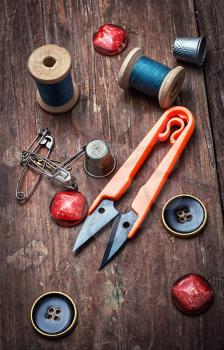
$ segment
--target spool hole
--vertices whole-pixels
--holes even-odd
[[[101,215],[102,214],[105,212],[105,209],[103,208],[99,208],[98,211]]]
[[[52,68],[56,63],[56,59],[55,58],[51,56],[46,56],[48,57],[45,57],[43,61],[43,65],[48,68]]]

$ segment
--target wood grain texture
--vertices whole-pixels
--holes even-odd
[[[222,203],[222,208],[224,211],[224,173],[223,162],[224,150],[223,141],[224,119],[223,117],[224,113],[224,93],[223,95],[224,87],[224,45],[223,14],[224,1],[205,1],[195,0],[195,7],[197,12],[199,33],[207,37],[207,57],[204,68],[206,88],[209,108],[211,125],[213,133],[214,149],[216,157],[218,176],[218,180]]]
[[[155,1],[60,0],[34,1],[2,0],[0,4],[1,21],[0,26],[1,45],[0,52],[1,149],[2,161],[0,181],[1,196],[0,201],[2,218],[0,266],[1,272],[1,349],[6,350],[78,349],[83,350],[204,350],[211,349],[220,350],[224,348],[224,269],[223,262],[224,244],[220,189],[223,185],[224,174],[222,168],[223,96],[223,30],[223,8],[218,1]],[[117,84],[117,76],[122,61],[130,49],[137,46],[143,47],[146,54],[171,67],[177,65],[170,52],[170,43],[178,36],[197,36],[200,29],[200,34],[206,34],[209,42],[209,50],[205,70],[186,65],[187,73],[185,82],[177,103],[191,109],[196,119],[197,129],[175,170],[155,204],[142,229],[136,236],[108,266],[101,271],[97,271],[102,258],[110,228],[103,232],[74,258],[71,249],[81,227],[67,229],[56,226],[51,220],[48,213],[50,200],[58,188],[44,180],[27,204],[20,206],[15,199],[15,187],[20,170],[19,161],[20,151],[26,147],[40,128],[48,127],[56,138],[56,145],[51,158],[63,159],[70,155],[91,139],[97,137],[105,139],[111,146],[120,166],[163,112],[157,102],[134,91],[123,92]],[[35,85],[27,70],[27,58],[36,47],[51,43],[57,44],[69,50],[73,61],[73,71],[81,93],[79,102],[73,111],[61,116],[53,116],[42,111],[35,101]],[[29,315],[32,303],[41,294],[52,290],[58,290],[69,294],[77,303],[79,315],[78,324],[74,332],[67,337],[52,342],[41,337],[32,330]],[[195,195],[204,202],[208,210],[209,220],[204,233],[194,239],[184,240],[173,238],[164,229],[161,222],[161,208],[170,197],[184,192]],[[200,273],[212,283],[215,293],[215,303],[205,314],[193,318],[183,315],[171,303],[170,288],[176,279],[189,272]],[[128,47],[121,55],[114,57],[105,57],[95,53],[91,44],[91,37],[96,28],[104,22],[115,23],[127,28],[130,39]],[[134,181],[132,188],[117,206],[123,211],[127,209],[139,188],[147,179],[168,149],[159,144]],[[81,160],[73,166],[80,189],[91,203],[108,180],[98,180],[85,176]]]

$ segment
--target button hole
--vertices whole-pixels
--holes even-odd
[[[182,223],[186,222],[185,221],[185,218],[183,217],[179,217],[179,221]]]
[[[186,217],[187,221],[191,221],[192,219],[192,215],[190,214],[189,213]]]

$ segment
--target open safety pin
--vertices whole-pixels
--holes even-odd
[[[23,166],[16,188],[16,196],[17,200],[24,203],[33,193],[37,187],[41,179],[42,174],[40,172],[36,180],[32,185],[29,191],[25,192],[21,190],[24,181],[27,174],[27,171],[29,163],[29,157],[24,158],[24,154],[29,152],[36,153],[42,147],[46,147],[48,151],[46,158],[46,160],[49,156],[53,148],[54,144],[54,139],[50,134],[49,130],[46,127],[39,132],[37,136],[32,142],[29,146],[27,150],[22,152],[21,165]],[[45,161],[42,166],[42,170],[45,166]]]
[[[104,267],[125,243],[129,239],[133,237],[142,224],[171,172],[190,138],[194,130],[195,124],[193,116],[191,112],[186,108],[177,106],[166,110],[149,132],[109,182],[95,200],[89,210],[88,216],[82,227],[74,246],[73,251],[77,251],[82,246],[92,237],[110,222],[114,219],[112,229],[102,261],[100,268]],[[150,153],[157,142],[163,142],[169,139],[172,146],[146,184],[141,187],[131,206],[131,210],[125,213],[119,213],[114,206],[114,202],[120,199],[130,186],[133,179]],[[178,126],[177,130],[171,133],[171,127]]]

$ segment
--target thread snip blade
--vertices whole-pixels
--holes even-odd
[[[113,201],[106,199],[105,198],[100,204],[94,211],[91,215],[89,215],[83,225],[73,248],[73,252],[78,250],[92,237],[96,234],[113,219],[119,214],[117,210],[115,209]]]
[[[133,226],[137,219],[137,216],[134,211],[130,211],[130,212],[123,214],[119,214],[115,219],[113,223],[112,229],[107,245],[101,264],[99,270],[101,270],[113,257],[122,247],[128,239],[128,235]]]

